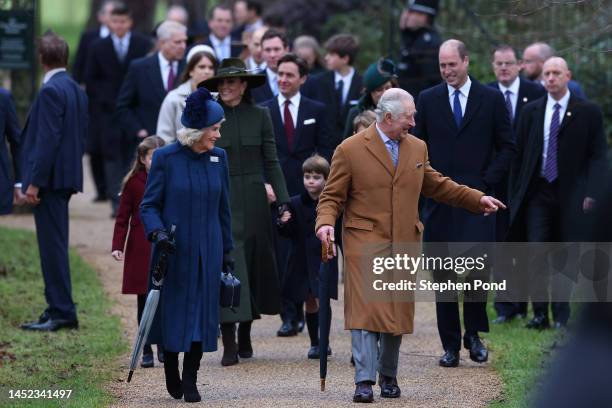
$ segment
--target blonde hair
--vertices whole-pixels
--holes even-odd
[[[205,129],[182,128],[177,131],[177,141],[182,145],[190,147],[195,143],[200,140],[203,135]]]
[[[370,110],[365,110],[356,116],[353,121],[353,132],[356,132],[359,127],[361,126],[366,128],[370,126],[374,122],[376,121],[376,115],[374,111]]]
[[[127,173],[122,182],[120,190],[122,193],[127,183],[137,172],[142,171],[146,169],[145,165],[141,161],[141,159],[144,159],[150,151],[164,146],[165,144],[164,140],[160,136],[152,135],[147,137],[138,145],[135,158],[132,167],[128,173]]]

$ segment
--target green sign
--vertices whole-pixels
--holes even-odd
[[[30,69],[33,67],[34,33],[34,13],[22,10],[0,10],[0,68],[5,69]]]

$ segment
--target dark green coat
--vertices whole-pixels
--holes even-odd
[[[272,123],[267,109],[243,102],[234,108],[223,105],[226,120],[222,124],[220,131],[221,137],[215,144],[227,151],[229,165],[232,224],[232,233],[234,241],[234,250],[233,255],[236,261],[236,274],[241,282],[241,305],[234,314],[230,309],[221,309],[221,322],[250,321],[262,314],[276,314],[280,312],[280,287],[275,258],[270,208],[263,182],[271,183],[279,203],[290,202],[283,174],[278,160]]]

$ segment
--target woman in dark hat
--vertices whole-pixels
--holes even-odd
[[[343,134],[343,139],[345,139],[353,134],[354,124],[353,122],[357,115],[367,110],[375,110],[379,99],[386,90],[398,86],[395,64],[390,60],[381,58],[378,62],[371,64],[367,69],[363,77],[364,90],[358,104],[349,110]]]
[[[233,267],[229,253],[232,248],[228,161],[225,151],[215,146],[224,115],[223,109],[206,89],[198,89],[187,98],[181,121],[185,128],[178,131],[177,142],[155,150],[141,207],[141,217],[147,237],[154,243],[152,260],[157,257],[161,249],[171,252],[167,272],[161,292],[160,302],[148,342],[165,345],[165,359],[164,368],[167,390],[176,399],[184,398],[186,402],[196,402],[202,400],[196,386],[197,374],[203,352],[216,351],[219,320],[220,277],[222,269]],[[184,352],[182,380],[178,368],[178,352]],[[169,240],[167,233],[176,224],[175,247]]]
[[[226,366],[238,363],[238,356],[249,359],[253,354],[250,335],[252,321],[262,314],[278,314],[280,310],[280,287],[275,258],[270,205],[265,184],[271,185],[282,213],[286,210],[289,198],[283,174],[278,160],[272,123],[267,110],[253,104],[249,89],[263,85],[267,76],[249,74],[242,59],[228,58],[221,62],[216,76],[203,82],[199,85],[211,91],[218,91],[221,105],[224,110],[226,120],[221,127],[221,138],[218,145],[227,151],[229,163],[230,181],[232,195],[231,208],[233,223],[232,232],[235,244],[236,274],[241,282],[241,306],[235,310],[221,309],[221,329],[224,351],[221,363]],[[236,323],[238,323],[238,339],[236,343]]]

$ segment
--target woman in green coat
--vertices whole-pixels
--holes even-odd
[[[221,329],[224,351],[221,364],[227,366],[238,363],[238,356],[249,359],[253,354],[250,335],[252,321],[262,314],[278,314],[280,310],[280,287],[275,257],[270,208],[265,184],[271,185],[282,213],[286,210],[289,198],[283,174],[278,160],[272,123],[267,109],[253,105],[249,89],[263,85],[266,80],[265,75],[253,75],[248,73],[242,59],[229,58],[222,61],[215,76],[199,84],[211,91],[219,91],[219,100],[224,109],[225,119],[220,129],[221,137],[215,144],[227,152],[229,165],[232,221],[232,233],[234,241],[235,273],[241,282],[241,306],[235,310],[221,309]],[[236,323],[238,323],[238,342],[236,342]]]

